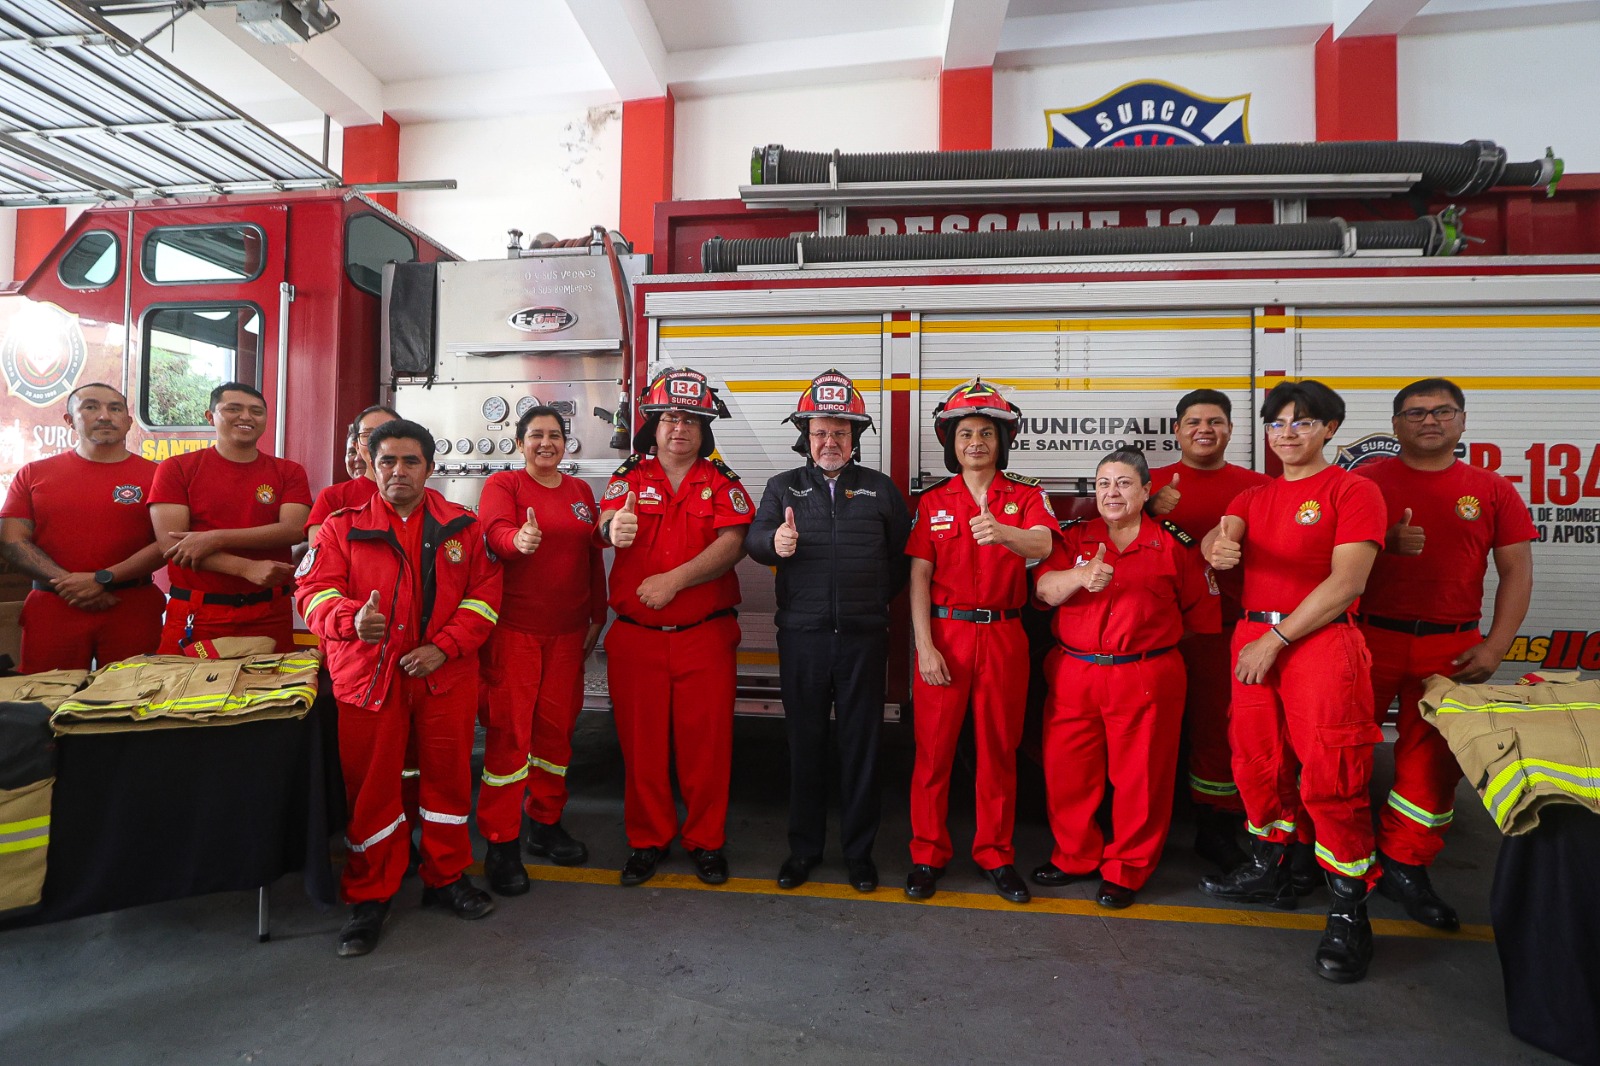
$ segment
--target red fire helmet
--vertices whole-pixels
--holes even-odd
[[[831,368],[815,378],[799,398],[797,408],[785,421],[800,425],[805,421],[815,417],[833,417],[864,424],[862,428],[873,425],[862,396],[849,377]]]
[[[729,411],[703,374],[690,368],[668,366],[658,372],[640,395],[639,412],[645,416],[658,415],[670,409],[678,409],[709,419],[729,417]]]
[[[1001,395],[997,387],[977,377],[956,387],[933,410],[935,434],[942,445],[947,443],[951,429],[963,418],[970,416],[985,416],[994,420],[1007,444],[1014,440],[1019,429],[1020,409]]]

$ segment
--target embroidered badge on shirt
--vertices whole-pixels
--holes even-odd
[[[1455,511],[1460,518],[1467,521],[1475,521],[1481,516],[1481,502],[1475,496],[1467,495],[1456,500]]]
[[[1020,506],[1016,501],[1011,501],[1006,503],[1003,509],[1004,513],[1008,515],[1017,515],[1020,511]]]
[[[629,490],[628,482],[619,480],[611,483],[607,488],[604,494],[604,499],[608,500],[620,498],[626,495]]]
[[[878,494],[876,490],[858,489],[846,489],[844,495],[848,499],[858,496],[871,497],[875,498]]]
[[[313,566],[317,551],[317,547],[311,547],[306,553],[297,567],[294,576],[297,578],[301,578],[307,575]]]
[[[269,484],[260,484],[255,491],[255,497],[261,504],[268,505],[272,504],[276,498],[275,488]]]
[[[458,564],[462,562],[463,556],[463,547],[460,541],[452,539],[445,542],[443,547],[448,558],[451,563]]]
[[[576,518],[580,521],[588,524],[593,522],[593,515],[587,504],[581,501],[571,503],[571,508]]]
[[[701,500],[710,500],[714,494],[712,489],[708,487],[702,489],[701,494]]]
[[[789,487],[789,495],[794,496],[807,496],[811,495],[811,489],[817,486],[811,486],[811,488],[798,489],[791,485]]]
[[[749,501],[741,489],[735,487],[729,490],[729,500],[734,510],[741,515],[749,513],[750,509]]]
[[[143,491],[142,486],[135,484],[129,485],[118,485],[113,490],[113,503],[132,505],[141,502],[143,498]]]
[[[1207,566],[1204,573],[1210,595],[1215,596],[1220,596],[1220,590],[1213,569]]]
[[[1308,526],[1316,524],[1320,519],[1322,515],[1320,504],[1317,500],[1308,500],[1301,504],[1296,513],[1295,520],[1300,525]]]

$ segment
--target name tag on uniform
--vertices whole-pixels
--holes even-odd
[[[638,495],[638,502],[642,504],[648,503],[660,505],[663,501],[663,497],[657,488],[652,485],[646,485],[640,491]]]
[[[951,512],[944,510],[939,510],[930,515],[930,529],[936,532],[950,529],[955,519]]]

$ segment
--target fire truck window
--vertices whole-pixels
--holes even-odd
[[[149,281],[160,284],[249,281],[261,275],[264,266],[265,236],[259,227],[246,224],[218,225],[156,228],[145,237],[141,258],[142,271]]]
[[[90,231],[79,238],[61,259],[58,269],[58,275],[62,283],[70,288],[83,289],[103,287],[117,276],[119,264],[118,241],[112,233],[105,231]]]
[[[151,311],[146,317],[143,332],[143,381],[140,417],[150,427],[203,427],[211,389],[227,381],[258,384],[261,359],[261,314],[257,308],[245,305],[166,308]]]
[[[385,264],[393,262],[406,263],[417,260],[417,252],[411,237],[373,213],[354,216],[348,223],[346,238],[346,265],[348,278],[358,288],[375,296],[381,295],[382,269]]]

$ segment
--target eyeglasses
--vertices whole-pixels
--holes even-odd
[[[355,439],[364,444],[369,443],[373,430],[362,430],[355,435]]]
[[[1322,419],[1298,419],[1291,422],[1287,422],[1280,420],[1272,421],[1265,424],[1265,428],[1269,435],[1280,435],[1292,428],[1296,435],[1309,433],[1318,426],[1325,424]]]
[[[1463,413],[1461,408],[1446,405],[1429,409],[1421,408],[1408,408],[1399,412],[1399,416],[1412,423],[1421,423],[1431,416],[1439,423],[1447,423],[1452,421],[1458,416]]]
[[[829,441],[841,442],[849,439],[852,435],[850,430],[819,430],[810,430],[808,434],[810,439],[818,442]]]
[[[692,416],[669,414],[663,414],[660,419],[660,423],[670,426],[679,426],[697,423],[699,420]]]

